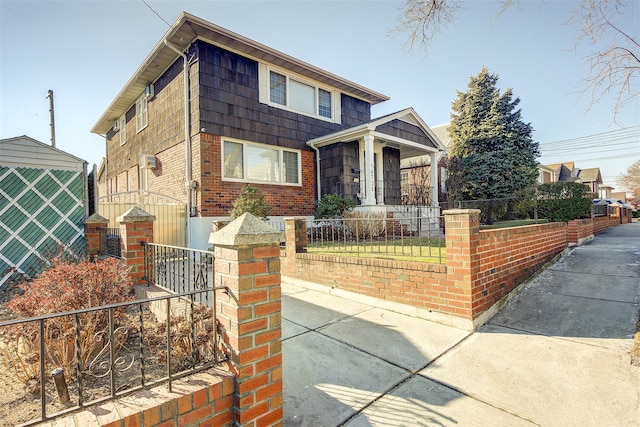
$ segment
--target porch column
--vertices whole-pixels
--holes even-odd
[[[364,140],[365,173],[365,190],[364,205],[376,205],[375,182],[374,149],[374,135],[365,135]]]
[[[438,166],[437,153],[433,152],[430,155],[430,162],[431,166],[430,170],[431,180],[431,207],[439,207],[438,193],[439,195],[439,170]]]

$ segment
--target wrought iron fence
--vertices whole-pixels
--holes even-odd
[[[214,265],[214,256],[213,252],[174,246],[143,242],[144,252],[144,267],[145,279],[149,282],[175,293],[182,293],[212,288],[214,277],[213,271]],[[208,305],[210,301],[206,301],[201,298],[197,301]]]
[[[99,255],[121,258],[121,239],[120,228],[98,228],[99,236]]]
[[[313,220],[308,223],[307,232],[307,238],[308,242],[307,251],[311,253],[322,253],[364,257],[398,258],[400,259],[413,258],[424,262],[445,263],[446,259],[445,249],[446,244],[442,228],[444,223],[442,216],[420,217],[386,218],[386,215],[367,214],[355,211],[349,218]]]
[[[215,308],[217,291],[226,291],[226,286],[171,295],[0,323],[0,359],[5,368],[0,374],[12,383],[24,383],[39,399],[25,399],[31,407],[25,414],[40,414],[40,418],[21,420],[28,426],[52,417],[160,384],[167,383],[170,391],[174,380],[214,366],[226,360],[228,351],[219,333],[216,310],[197,303],[198,298],[210,300]]]

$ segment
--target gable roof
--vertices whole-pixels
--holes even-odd
[[[550,168],[556,172],[557,181],[562,182],[574,182],[579,180],[577,176],[580,170],[575,168],[574,162],[563,162],[565,163],[560,163],[545,165],[546,167]]]
[[[426,151],[436,152],[440,152],[445,149],[444,144],[415,111],[412,107],[376,118],[364,123],[307,141],[307,145],[314,147],[320,147],[340,142],[345,142],[354,140],[362,137],[368,134],[373,134],[376,138],[387,141],[392,144],[398,144],[402,146],[404,153],[401,158],[413,157],[422,154]],[[405,139],[386,134],[378,131],[384,125],[392,122],[396,120],[405,122],[418,128],[434,146],[429,146]]]
[[[335,88],[354,97],[365,100],[373,105],[391,98],[307,63],[188,13],[182,12],[175,22],[160,40],[92,128],[91,132],[103,135],[110,129],[114,121],[127,111],[145,90],[146,86],[156,81],[179,56],[167,43],[181,51],[185,50],[197,39],[253,59],[275,65]]]
[[[578,176],[582,183],[593,182],[602,183],[601,173],[599,168],[590,168],[586,169],[580,169]]]
[[[21,167],[41,169],[68,170],[82,171],[87,161],[61,150],[27,136],[22,136],[14,137],[0,140],[0,166],[15,167]]]

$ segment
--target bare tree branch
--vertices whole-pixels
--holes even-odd
[[[460,8],[459,2],[455,0],[407,0],[398,19],[398,25],[394,31],[401,32],[409,31],[409,36],[407,42],[407,46],[412,49],[417,44],[423,51],[427,52],[431,42],[440,31],[442,27],[445,27],[456,19]]]
[[[635,102],[640,96],[637,79],[640,75],[640,43],[634,36],[620,28],[615,20],[624,14],[624,8],[635,0],[581,0],[580,4],[565,24],[581,24],[581,29],[576,38],[575,47],[584,43],[592,44],[596,51],[585,58],[585,77],[582,82],[582,94],[590,94],[590,99],[584,113],[586,113],[609,93],[616,95],[612,109],[613,121],[617,121],[617,116],[626,105]],[[462,6],[462,0],[406,0],[395,31],[410,33],[406,44],[411,48],[417,45],[426,53],[434,39],[441,29],[456,19]],[[519,5],[519,0],[497,0],[502,6],[496,17],[515,5]],[[603,49],[596,46],[604,41],[608,41]]]

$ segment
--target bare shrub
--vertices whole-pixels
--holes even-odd
[[[111,304],[131,300],[132,288],[127,268],[121,261],[111,258],[94,262],[86,260],[76,263],[59,256],[51,260],[51,266],[35,279],[21,286],[24,294],[17,297],[7,304],[8,308],[21,318],[27,318]],[[80,368],[86,368],[90,360],[105,344],[104,336],[108,325],[109,315],[107,310],[78,314],[77,322],[75,314],[51,318],[44,321],[43,325],[45,349],[45,369],[50,370],[54,367],[62,367],[68,380],[76,376],[78,363],[76,342],[79,334]],[[26,384],[39,379],[40,349],[41,329],[38,320],[4,327],[0,334],[0,355],[4,366],[19,381]],[[118,309],[113,311],[115,320],[122,317],[123,309]],[[76,329],[76,325],[82,325],[78,335]]]
[[[346,229],[351,236],[357,240],[368,239],[384,236],[386,223],[386,214],[379,212],[345,212],[344,215]]]
[[[184,315],[172,315],[169,320],[169,329],[171,344],[171,362],[172,372],[178,372],[214,360],[214,348],[213,343],[217,329],[212,310],[201,304],[194,304],[192,315],[190,309],[186,308]],[[153,322],[145,333],[145,339],[152,353],[156,354],[158,364],[166,365],[167,361],[167,322]],[[193,316],[193,334],[191,327],[191,316]]]

